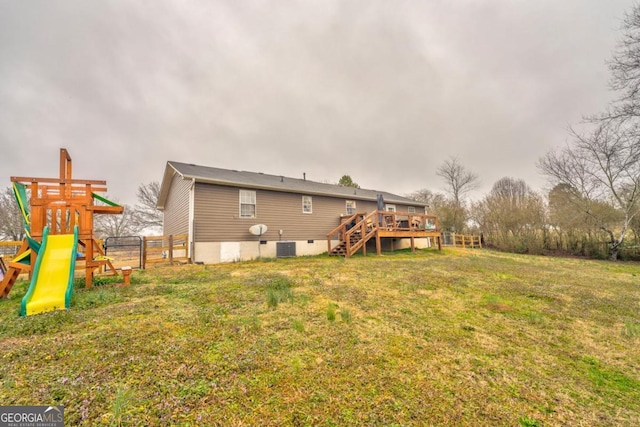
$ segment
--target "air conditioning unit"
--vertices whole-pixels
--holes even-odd
[[[276,244],[276,254],[278,258],[289,257],[296,257],[296,242],[290,241],[278,241]]]

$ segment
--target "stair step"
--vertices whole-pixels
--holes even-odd
[[[343,256],[348,256],[352,255],[361,249],[366,243],[369,240],[374,236],[370,232],[367,236],[367,239],[364,239],[365,235],[361,232],[362,228],[361,229],[363,219],[354,225],[359,230],[357,233],[349,234],[348,242],[350,251],[347,250],[347,241],[343,241],[334,248],[331,251],[330,255]]]

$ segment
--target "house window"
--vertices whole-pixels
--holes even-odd
[[[391,204],[387,204],[386,207],[386,211],[392,212],[396,212],[396,205]]]
[[[256,218],[256,192],[249,190],[240,190],[240,218]]]
[[[307,214],[311,214],[312,212],[312,197],[310,196],[302,196],[302,212]]]
[[[409,206],[408,209],[408,213],[411,214],[415,214],[416,212],[416,208],[413,206]]]
[[[352,215],[356,213],[356,202],[352,200],[346,200],[346,214],[348,215]]]

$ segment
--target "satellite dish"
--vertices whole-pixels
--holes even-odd
[[[257,224],[255,225],[254,225],[249,228],[249,232],[254,235],[260,236],[267,232],[268,227],[266,225],[262,224]]]

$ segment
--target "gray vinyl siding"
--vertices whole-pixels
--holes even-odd
[[[256,240],[256,236],[251,235],[248,230],[250,226],[257,224],[267,224],[268,232],[262,236],[263,240],[280,240],[278,230],[283,230],[282,240],[324,240],[328,232],[340,224],[340,215],[346,215],[346,200],[356,200],[356,212],[371,212],[377,208],[377,202],[324,196],[312,195],[312,214],[302,213],[302,195],[308,195],[265,190],[256,190],[256,218],[240,218],[239,194],[241,190],[254,190],[250,188],[244,188],[196,183],[194,199],[194,230],[196,242],[218,242]],[[396,204],[397,212],[406,212],[409,205]],[[416,213],[423,213],[423,208],[418,207]]]
[[[248,230],[250,226],[257,224],[267,224],[268,232],[261,239],[274,241],[280,239],[278,231],[283,230],[282,240],[324,240],[329,231],[340,224],[340,214],[346,214],[345,199],[326,196],[312,195],[312,214],[304,214],[302,210],[302,194],[263,190],[256,190],[256,218],[239,218],[239,191],[253,189],[196,183],[194,202],[195,242],[215,242],[257,240],[256,236],[251,235]],[[371,211],[376,209],[376,202],[355,199],[358,212]],[[401,211],[401,204],[397,207]]]
[[[165,203],[163,229],[163,235],[189,234],[189,210],[190,188],[192,181],[183,179],[180,175],[175,174],[172,179],[170,189]]]

